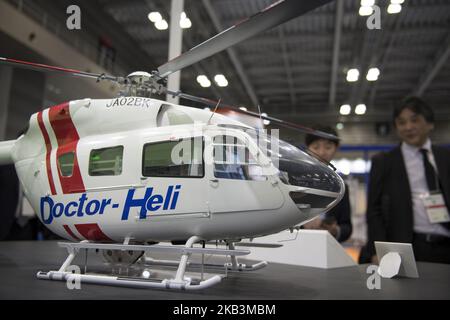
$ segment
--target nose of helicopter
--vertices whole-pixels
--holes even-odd
[[[324,163],[294,146],[280,140],[278,164],[280,178],[284,184],[289,186],[289,194],[291,198],[300,210],[314,216],[329,210],[337,204],[342,198],[345,192],[345,186],[342,179],[331,166]]]

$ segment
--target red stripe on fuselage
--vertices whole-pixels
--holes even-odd
[[[68,225],[63,225],[64,228],[67,233],[74,239],[78,241],[80,241],[82,240],[78,238],[73,232]]]
[[[53,179],[50,159],[52,146],[51,148],[51,142],[43,120],[43,113],[42,111],[38,113],[37,118],[38,124],[42,134],[43,135],[46,147],[46,166],[48,179],[52,195],[55,195],[56,193],[55,185]]]
[[[85,191],[85,189],[78,163],[76,148],[79,140],[79,136],[70,115],[69,107],[69,103],[63,103],[49,109],[49,117],[50,123],[53,129],[58,142],[57,159],[62,155],[66,153],[73,152],[74,154],[74,161],[73,172],[71,176],[67,177],[62,176],[59,169],[58,172],[62,190],[64,194],[71,193],[80,193]]]
[[[114,241],[107,236],[106,236],[100,228],[97,223],[93,223],[89,224],[75,224],[75,226],[78,231],[82,236],[88,240],[95,241],[109,242],[113,242]]]

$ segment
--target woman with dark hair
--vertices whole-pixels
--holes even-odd
[[[350,238],[352,231],[351,214],[349,198],[348,187],[345,186],[346,190],[343,198],[340,203],[328,212],[309,222],[303,226],[306,229],[319,229],[328,230],[339,242],[343,242]],[[339,146],[339,140],[326,139],[313,135],[306,135],[305,140],[305,144],[310,152],[326,162],[330,162],[333,158],[337,151]],[[320,131],[331,134],[337,137],[337,133],[332,127],[317,125],[312,127]]]

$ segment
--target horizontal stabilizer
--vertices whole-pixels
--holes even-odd
[[[17,140],[10,140],[6,141],[0,142],[0,165],[14,164],[13,163],[12,154],[12,149],[16,141]]]

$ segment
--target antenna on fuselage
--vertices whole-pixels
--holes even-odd
[[[260,118],[262,128],[264,128],[263,124],[264,125],[263,119],[262,121],[262,116],[260,106],[259,104],[257,105]]]
[[[213,113],[209,119],[207,123],[208,126],[210,124],[210,120],[211,121],[219,106],[221,101],[221,99],[220,97],[214,109]]]

